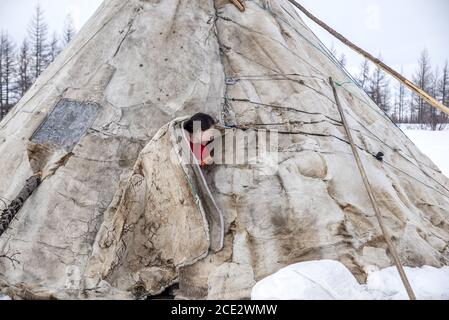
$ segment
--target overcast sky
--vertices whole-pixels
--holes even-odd
[[[449,59],[449,0],[443,0],[309,0],[300,0],[301,4],[321,19],[359,46],[376,56],[381,53],[384,61],[399,72],[402,66],[406,75],[410,76],[414,71],[418,57],[424,48],[428,49],[433,65],[443,65],[446,59]],[[338,52],[344,52],[348,59],[348,68],[353,73],[355,67],[357,71],[363,59],[333,38],[325,31],[303,16],[304,19],[321,40],[329,46],[333,43]]]
[[[429,51],[433,64],[442,66],[444,61],[449,58],[449,0],[297,0],[313,13],[330,25],[349,39],[376,56],[381,52],[383,60],[399,71],[403,66],[405,75],[410,76],[415,68],[417,59],[422,49],[426,47]],[[65,17],[70,13],[73,17],[76,26],[79,30],[83,24],[93,13],[102,1],[98,0],[39,0],[44,10],[49,25],[52,30],[61,31]],[[6,29],[18,43],[26,35],[27,26],[37,0],[0,0],[0,29]],[[333,43],[339,53],[343,53],[347,56],[348,68],[353,73],[358,69],[361,59],[310,21],[305,18],[305,20],[328,47]]]
[[[7,30],[12,35],[16,42],[20,42],[26,34],[29,22],[33,14],[35,6],[39,2],[44,11],[46,20],[50,29],[59,32],[63,27],[66,16],[70,13],[74,20],[75,27],[79,30],[81,27],[94,12],[102,2],[102,0],[14,0],[0,0],[0,29]]]

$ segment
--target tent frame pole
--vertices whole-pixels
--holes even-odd
[[[291,4],[297,8],[302,12],[309,18],[336,38],[344,44],[375,64],[407,87],[412,91],[419,96],[430,105],[440,110],[440,111],[449,115],[449,108],[443,104],[438,101],[411,81],[406,78],[398,72],[381,61],[366,51],[356,45],[335,30],[319,19],[294,0],[288,0]]]
[[[354,157],[362,178],[363,182],[368,194],[377,219],[389,251],[392,257],[401,279],[404,286],[411,301],[412,300],[417,300],[415,295],[402,265],[388,230],[384,223],[383,218],[378,205],[372,188],[368,178],[356,146],[354,142],[352,134],[349,128],[347,120],[339,99],[335,84],[332,78],[329,78],[330,85],[332,86],[333,92],[338,110],[340,114],[345,131],[351,146]]]

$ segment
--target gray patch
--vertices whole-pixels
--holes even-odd
[[[68,151],[71,151],[92,124],[97,114],[99,106],[95,103],[86,103],[64,99],[59,101],[43,123],[35,132],[30,141],[41,144],[48,144],[62,147]]]

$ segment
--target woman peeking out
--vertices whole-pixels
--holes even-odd
[[[184,128],[187,132],[187,138],[189,141],[191,150],[198,161],[201,167],[212,164],[213,162],[213,158],[206,145],[213,140],[214,135],[214,131],[216,122],[210,115],[202,113],[197,113],[188,120],[184,122]]]

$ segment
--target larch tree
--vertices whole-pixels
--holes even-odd
[[[17,78],[18,84],[17,89],[18,87],[18,94],[20,97],[24,95],[32,85],[31,62],[30,49],[28,41],[25,38],[19,50],[18,59],[18,73]]]
[[[405,119],[405,112],[407,105],[407,92],[405,86],[405,85],[400,82],[397,87],[396,89],[395,106],[395,122],[400,123],[407,122],[407,119]],[[401,67],[401,74],[403,74],[403,70]]]
[[[449,68],[448,61],[446,61],[444,66],[442,70],[442,74],[437,83],[437,89],[438,96],[440,100],[444,105],[448,106],[449,104]],[[439,122],[440,124],[440,129],[442,129],[447,122],[448,118],[447,114],[443,113],[440,112]]]
[[[386,74],[380,67],[376,67],[373,72],[369,80],[368,89],[368,93],[371,97],[374,102],[385,112],[389,112],[390,108],[390,93],[389,86],[390,84]],[[379,56],[379,60],[382,60],[381,56]]]
[[[69,44],[74,37],[76,33],[76,31],[75,29],[72,15],[68,14],[66,17],[64,24],[63,37],[63,45],[66,46]]]
[[[434,77],[431,65],[429,54],[427,49],[424,49],[421,54],[418,61],[418,66],[415,74],[413,78],[414,83],[420,88],[426,92],[432,91]],[[425,123],[428,117],[427,115],[428,111],[431,107],[428,105],[424,99],[418,96],[414,95],[413,104],[416,115],[416,121],[421,124]]]
[[[50,42],[49,47],[48,62],[50,63],[54,61],[61,50],[59,42],[57,33],[55,32],[53,32],[52,38]]]
[[[449,68],[448,61],[446,61],[442,71],[442,75],[440,79],[439,86],[439,91],[441,99],[441,102],[447,106],[448,104],[449,106]]]
[[[44,16],[44,11],[38,3],[29,27],[29,39],[30,37],[32,63],[31,67],[33,75],[34,80],[38,78],[45,68],[47,64],[48,54],[49,47],[47,43],[48,33],[48,26],[45,21]]]
[[[368,88],[370,75],[370,67],[369,62],[366,58],[360,66],[360,73],[357,80],[358,80],[360,85],[365,92],[368,92]]]
[[[340,64],[343,68],[346,67],[347,62],[345,54],[341,54],[340,56],[336,49],[334,45],[334,43],[332,43],[330,48],[330,52]]]
[[[342,67],[345,68],[347,64],[346,54],[345,56],[345,54],[341,54],[339,59],[338,60]]]
[[[4,118],[3,117],[4,101],[4,92],[3,87],[4,89],[4,74],[3,76],[4,69],[3,65],[4,57],[4,49],[5,37],[3,31],[1,31],[0,36],[0,119]]]
[[[1,103],[0,118],[3,118],[11,107],[13,102],[14,85],[15,71],[15,66],[14,45],[7,33],[2,32],[0,36],[0,45],[1,49],[0,58],[1,62],[0,63],[0,76],[1,80],[0,85],[0,89],[1,93],[0,98]]]

